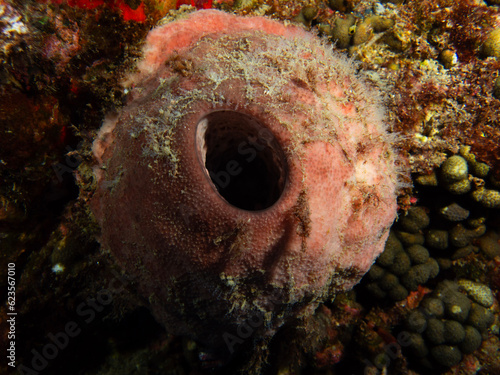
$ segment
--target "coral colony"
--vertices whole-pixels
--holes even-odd
[[[355,286],[382,251],[396,213],[397,169],[391,136],[386,130],[384,109],[375,93],[357,76],[353,64],[305,30],[260,17],[240,17],[213,10],[203,10],[150,31],[138,69],[125,80],[129,90],[129,103],[117,114],[108,116],[93,147],[98,185],[92,200],[92,209],[102,228],[100,240],[128,274],[136,278],[139,291],[149,302],[155,317],[172,333],[190,336],[222,355],[232,353],[242,341],[237,329],[252,322],[253,342],[265,342],[288,320],[309,316],[321,302]]]

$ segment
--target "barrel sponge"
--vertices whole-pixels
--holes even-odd
[[[319,304],[356,285],[382,251],[396,214],[400,169],[394,143],[398,137],[388,132],[386,110],[381,96],[359,73],[354,63],[323,40],[299,27],[262,17],[242,17],[216,10],[201,10],[150,30],[144,44],[142,57],[123,83],[128,91],[127,102],[118,112],[108,115],[93,145],[96,185],[89,205],[100,227],[100,242],[126,274],[137,280],[139,294],[148,303],[154,316],[169,332],[198,340],[203,346],[227,352],[224,333],[237,330],[245,320],[259,316],[266,321],[255,330],[255,339],[272,336],[281,326],[294,319],[312,315]]]

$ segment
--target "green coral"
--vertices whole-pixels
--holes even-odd
[[[459,346],[461,350],[464,354],[469,354],[473,352],[478,349],[481,345],[482,341],[482,337],[479,331],[470,325],[466,325],[464,328],[465,333],[465,337],[463,341]]]
[[[456,203],[453,203],[449,205],[444,207],[439,211],[441,215],[447,219],[447,220],[455,222],[456,221],[461,221],[467,219],[470,213],[470,211],[462,207]]]
[[[472,197],[473,199],[487,208],[500,208],[500,191],[495,190],[482,187],[472,192]]]
[[[425,330],[427,326],[427,320],[426,315],[422,312],[418,310],[415,310],[411,312],[406,321],[406,325],[408,329],[414,332],[419,333],[423,333]]]
[[[465,330],[463,326],[459,322],[452,320],[444,320],[444,341],[450,344],[458,344],[462,342],[465,338]]]
[[[427,321],[427,327],[425,331],[426,340],[435,345],[443,344],[445,341],[445,325],[440,319],[432,318]]]
[[[481,332],[485,330],[493,323],[494,319],[494,315],[490,310],[483,307],[476,303],[472,303],[471,309],[468,318],[467,322]]]
[[[423,311],[427,316],[440,318],[444,316],[444,305],[441,299],[433,297],[427,297],[421,302],[420,306],[423,310]]]
[[[450,157],[442,164],[441,169],[441,173],[443,178],[446,183],[450,183],[459,181],[464,179],[468,177],[468,168],[467,161],[463,157],[456,155]]]
[[[409,256],[413,264],[423,264],[427,262],[429,258],[429,254],[428,250],[424,247],[420,245],[411,245],[407,250]]]
[[[430,220],[424,208],[419,206],[415,206],[409,208],[405,216],[400,220],[400,224],[403,229],[407,232],[413,233],[417,233],[421,230],[428,226]]]
[[[394,257],[394,261],[390,267],[390,271],[394,273],[395,275],[400,276],[406,273],[410,268],[412,263],[407,253],[403,251],[401,251]]]
[[[442,250],[447,248],[448,246],[448,232],[444,230],[441,230],[433,229],[428,231],[425,238],[426,242],[427,245],[435,249],[437,249]]]
[[[491,311],[469,300],[467,296],[460,292],[458,284],[451,281],[446,280],[439,283],[431,294],[426,296],[421,302],[418,309],[411,312],[406,318],[405,325],[410,332],[409,347],[410,352],[423,364],[431,369],[449,368],[460,362],[463,354],[469,354],[476,350],[481,344],[482,338],[480,333],[487,329],[493,322],[494,317]]]
[[[462,359],[462,355],[460,351],[456,346],[444,345],[440,345],[431,349],[432,356],[436,362],[443,366],[447,367],[451,367],[459,363]]]
[[[497,28],[492,30],[489,34],[482,47],[482,51],[485,56],[494,57],[500,60],[500,28]]]
[[[458,284],[462,289],[466,291],[469,297],[476,302],[485,307],[491,307],[494,302],[494,298],[493,294],[491,290],[487,285],[471,281],[471,280],[462,279],[458,281]]]

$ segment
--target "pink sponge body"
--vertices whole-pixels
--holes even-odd
[[[254,330],[255,337],[270,337],[285,321],[310,315],[318,304],[355,285],[382,251],[396,212],[397,171],[391,136],[386,130],[384,110],[377,95],[357,75],[352,63],[312,34],[300,28],[260,17],[240,17],[213,10],[205,10],[156,28],[149,33],[137,71],[126,78],[130,99],[118,114],[108,116],[94,144],[97,186],[92,202],[93,211],[102,228],[101,241],[127,273],[136,278],[139,291],[149,302],[156,317],[173,333],[188,335],[213,348],[227,348],[227,333],[236,334],[238,327],[249,319],[261,321]],[[234,198],[226,197],[220,187],[234,182],[250,169],[255,172],[233,190]],[[257,168],[252,163],[251,155],[260,163]]]

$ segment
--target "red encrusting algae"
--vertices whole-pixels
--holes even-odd
[[[42,3],[50,3],[58,5],[62,5],[65,4],[71,7],[75,7],[80,9],[91,10],[107,7],[113,11],[119,11],[124,21],[144,22],[146,19],[145,8],[145,4],[141,1],[137,7],[133,8],[128,4],[126,0],[112,0],[108,1],[102,0],[38,0]]]

